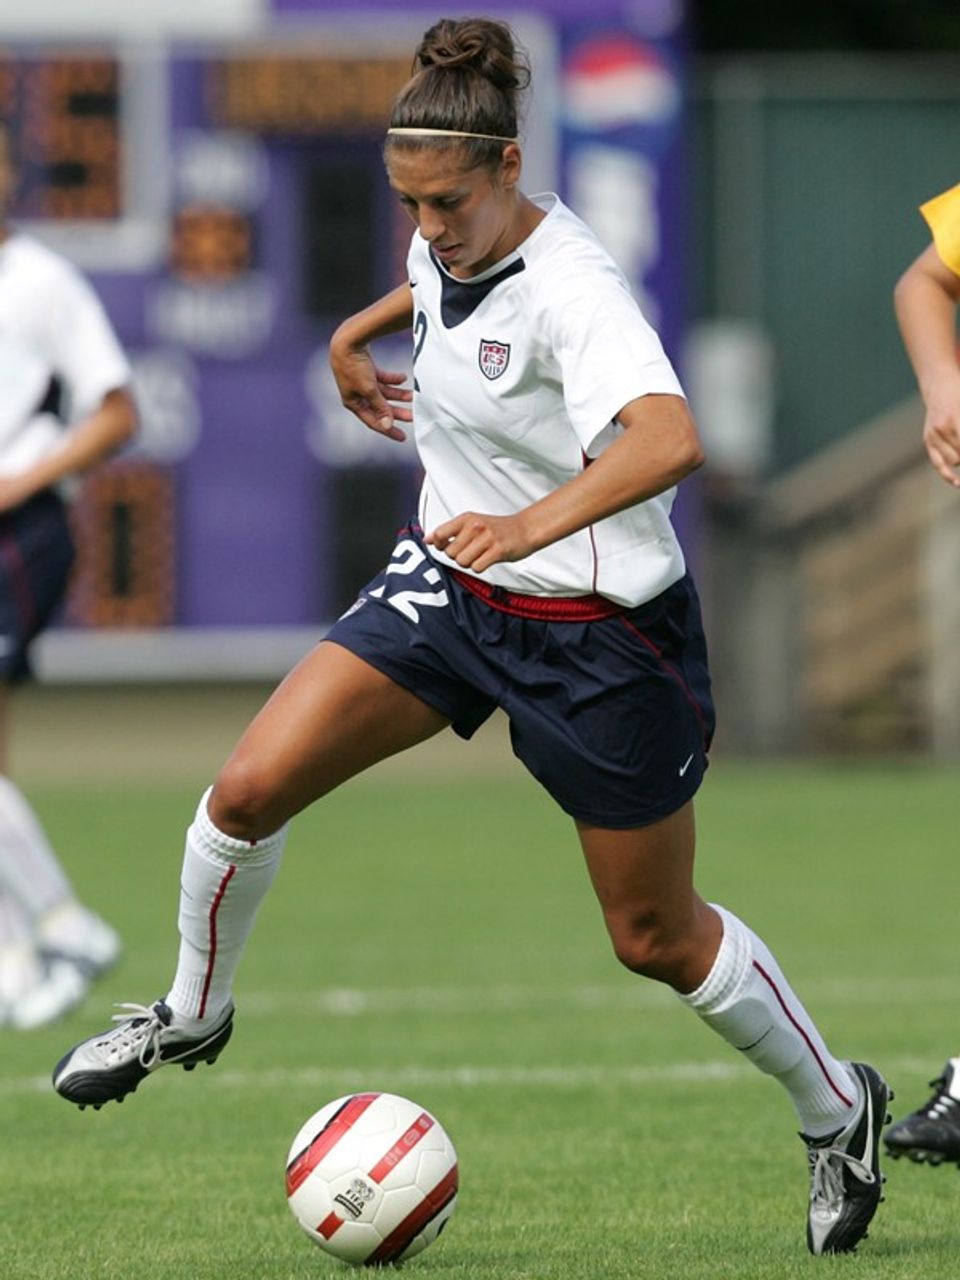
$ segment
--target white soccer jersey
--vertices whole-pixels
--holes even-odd
[[[26,469],[63,444],[63,420],[76,421],[96,410],[107,393],[130,382],[130,368],[101,305],[90,285],[70,263],[31,238],[17,234],[0,243],[0,474],[12,475]],[[59,417],[53,410],[59,400]]]
[[[414,431],[425,474],[419,517],[426,533],[466,510],[502,516],[524,509],[575,476],[625,429],[612,419],[629,402],[650,393],[684,394],[656,334],[643,317],[621,272],[592,233],[555,195],[532,197],[548,213],[514,253],[469,281],[455,279],[430,253],[427,242],[415,232],[407,264],[414,298]],[[598,593],[630,607],[651,599],[684,575],[683,556],[669,519],[674,489],[603,520],[517,562],[496,564],[480,577],[517,593],[563,596]],[[435,558],[449,565],[455,563],[434,548]]]

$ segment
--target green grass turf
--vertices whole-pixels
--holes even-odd
[[[441,1241],[405,1269],[410,1275],[486,1279],[842,1277],[954,1279],[957,1270],[959,1173],[891,1163],[887,1199],[858,1258],[810,1259],[803,1244],[807,1171],[792,1109],[778,1085],[753,1071],[664,991],[620,971],[610,954],[569,822],[520,771],[471,781],[432,772],[357,780],[301,818],[239,974],[237,1032],[216,1067],[162,1071],[122,1105],[81,1113],[53,1095],[44,1079],[65,1047],[107,1025],[111,1000],[152,1000],[165,989],[175,955],[176,888],[183,830],[197,798],[190,788],[35,785],[29,790],[83,893],[123,929],[127,955],[77,1012],[59,1026],[22,1034],[0,1031],[0,1270],[4,1280],[227,1280],[282,1280],[348,1275],[299,1233],[285,1205],[282,1174],[289,1142],[309,1113],[343,1092],[376,1088],[408,1094],[440,1116],[458,1145],[462,1174],[459,1209]],[[742,914],[766,938],[838,1054],[874,1060],[898,1089],[897,1113],[918,1104],[947,1053],[960,1051],[954,966],[957,903],[953,871],[955,775],[921,765],[872,767],[716,765],[700,799],[700,890]]]

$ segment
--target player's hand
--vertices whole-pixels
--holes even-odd
[[[396,422],[413,422],[412,409],[405,407],[413,400],[413,391],[403,385],[407,380],[407,375],[399,372],[383,370],[376,366],[368,350],[354,347],[341,348],[331,343],[330,363],[343,403],[365,426],[396,441],[406,441],[406,433]]]
[[[435,546],[462,567],[481,573],[494,564],[519,560],[530,554],[536,549],[525,530],[522,513],[509,516],[495,516],[466,512],[444,523],[426,536],[427,545]]]
[[[954,487],[960,488],[960,369],[954,376],[942,379],[931,387],[926,396],[926,411],[923,438],[931,463],[942,478]]]

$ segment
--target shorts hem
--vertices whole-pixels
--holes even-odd
[[[670,816],[678,811],[696,795],[703,781],[702,776],[696,784],[659,805],[646,807],[632,816],[614,819],[608,814],[603,814],[569,806],[547,791],[565,813],[573,819],[602,829],[615,830],[630,830],[649,826]]]

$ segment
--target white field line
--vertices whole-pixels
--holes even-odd
[[[330,988],[309,992],[299,990],[240,992],[236,999],[244,1018],[319,1014],[332,1017],[407,1016],[411,1013],[462,1015],[531,1012],[637,1011],[676,1006],[676,997],[666,987],[640,980],[620,986],[586,985],[553,988],[515,985],[491,986],[408,987],[393,989]],[[804,983],[801,997],[814,1012],[830,1006],[887,1006],[956,1001],[956,980],[951,974],[933,978],[893,980],[829,979]]]
[[[466,1016],[526,1013],[640,1012],[651,1009],[675,1007],[676,996],[662,986],[639,981],[620,986],[585,985],[551,988],[513,985],[478,987],[428,987],[385,989],[330,988],[310,993],[295,990],[242,992],[238,995],[239,1016],[244,1020],[294,1016],[363,1017],[409,1016],[417,1012],[427,1015]],[[734,1057],[716,1060],[643,1066],[600,1067],[589,1064],[565,1065],[548,1064],[502,1067],[467,1064],[448,1067],[389,1064],[239,1072],[218,1068],[209,1081],[218,1087],[248,1089],[342,1085],[347,1088],[372,1087],[377,1080],[384,1089],[421,1085],[472,1088],[511,1086],[526,1087],[635,1086],[684,1081],[743,1082],[758,1077],[754,1068]],[[893,980],[830,979],[806,983],[805,1000],[815,1013],[828,1007],[896,1006],[924,1002],[938,1003],[955,1000],[955,981],[938,978]],[[0,1098],[50,1090],[49,1076],[0,1079]],[[929,1078],[931,1061],[912,1057],[883,1061],[884,1070]],[[193,1078],[206,1079],[203,1069]]]
[[[748,1079],[756,1070],[734,1059],[729,1061],[680,1062],[655,1066],[616,1067],[537,1065],[515,1067],[398,1065],[385,1064],[357,1066],[275,1069],[263,1071],[231,1071],[218,1067],[208,1076],[200,1069],[190,1080],[205,1081],[217,1089],[270,1090],[336,1085],[355,1088],[391,1088],[422,1086],[473,1088],[494,1088],[507,1086],[567,1088],[585,1086],[640,1086],[667,1082],[700,1081],[726,1082]],[[51,1091],[50,1076],[0,1080],[0,1096]],[[173,1079],[173,1071],[164,1075]]]
[[[328,988],[310,992],[299,990],[253,992],[237,996],[238,1007],[242,1007],[244,1016],[263,1017],[306,1013],[349,1018],[373,1014],[404,1016],[418,1012],[434,1015],[470,1015],[536,1011],[626,1010],[670,1006],[676,1001],[669,991],[652,983],[638,983],[619,989],[601,986],[545,987],[509,985],[497,986],[408,987],[391,989]]]
[[[190,1079],[203,1087],[247,1091],[336,1088],[347,1092],[361,1088],[394,1091],[419,1087],[445,1087],[463,1089],[518,1088],[640,1088],[670,1083],[758,1084],[765,1078],[751,1065],[733,1056],[725,1059],[614,1067],[543,1064],[503,1067],[463,1064],[444,1068],[417,1064],[402,1066],[387,1063],[350,1066],[234,1071],[217,1066],[212,1074],[201,1068]],[[0,1099],[39,1093],[53,1093],[49,1076],[45,1075],[0,1080]],[[888,1077],[915,1077],[917,1082],[930,1075],[930,1059],[900,1057],[886,1060],[881,1065]],[[169,1082],[180,1079],[180,1072],[164,1072],[159,1079]]]

